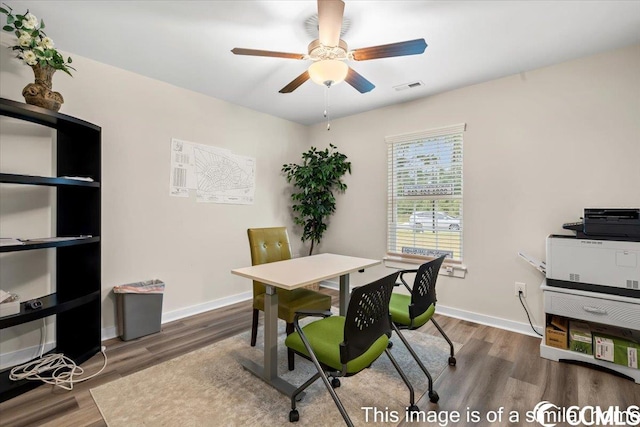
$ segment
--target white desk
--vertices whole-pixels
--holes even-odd
[[[382,263],[377,260],[330,254],[315,255],[236,269],[230,271],[234,274],[264,283],[266,287],[265,304],[264,349],[264,362],[262,366],[246,359],[241,361],[243,367],[262,379],[286,395],[291,396],[296,387],[278,377],[277,370],[277,311],[278,303],[275,287],[290,290],[335,277],[340,275],[340,314],[345,316],[348,305],[349,297],[349,274]]]

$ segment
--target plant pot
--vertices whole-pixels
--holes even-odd
[[[23,89],[22,93],[27,104],[34,105],[58,112],[65,100],[60,93],[52,91],[52,77],[56,69],[50,66],[40,66],[39,64],[31,66],[34,72],[35,78],[35,82],[29,84]]]

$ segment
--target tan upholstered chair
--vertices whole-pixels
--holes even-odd
[[[252,228],[247,230],[251,251],[252,265],[256,265],[289,259],[291,259],[291,250],[286,227],[273,227],[269,228]],[[293,323],[296,311],[315,310],[331,310],[331,297],[308,289],[301,288],[290,291],[280,289],[276,289],[278,297],[278,318],[286,321],[286,330],[287,336],[294,331]],[[253,285],[253,320],[251,338],[251,346],[255,346],[257,332],[259,311],[264,311],[265,285],[254,280]],[[294,351],[288,350],[288,364],[289,370],[294,370]]]

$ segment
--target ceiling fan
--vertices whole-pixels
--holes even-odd
[[[318,24],[319,38],[311,42],[308,47],[308,54],[292,53],[240,48],[235,48],[230,51],[237,55],[243,55],[273,57],[302,60],[312,60],[313,64],[304,72],[280,90],[279,93],[291,93],[310,78],[317,83],[329,87],[338,83],[345,81],[361,93],[370,92],[375,86],[369,81],[346,64],[346,60],[362,61],[381,58],[422,54],[427,46],[425,39],[419,39],[358,49],[349,51],[346,41],[340,39],[345,3],[340,0],[318,0]]]

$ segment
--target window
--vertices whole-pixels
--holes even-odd
[[[448,260],[463,261],[463,135],[465,124],[458,125],[410,134],[387,137],[388,149],[388,220],[387,251],[389,255],[411,258],[430,258],[448,254]]]

